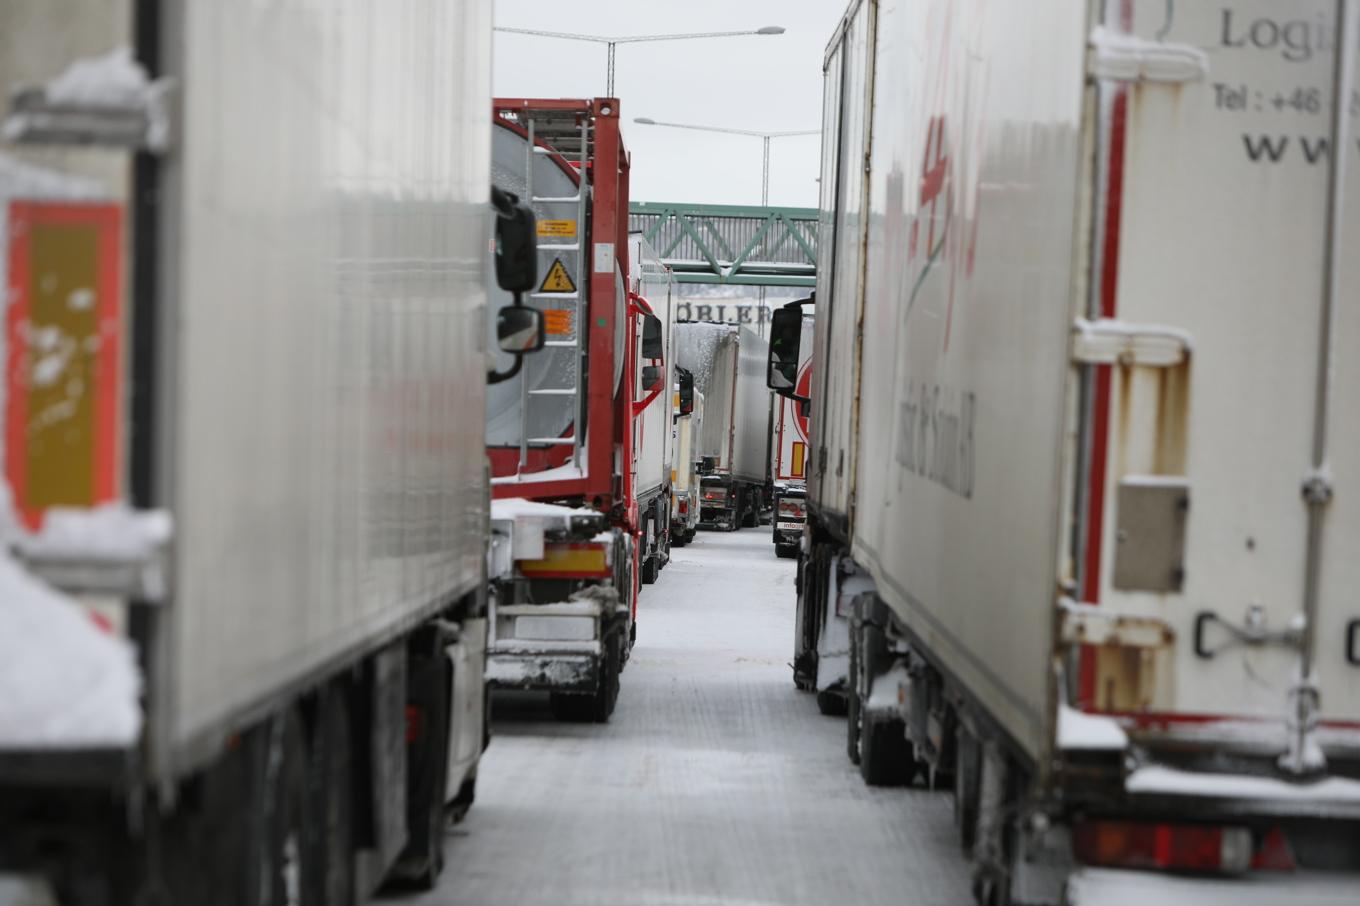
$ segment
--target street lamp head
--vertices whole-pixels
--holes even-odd
[[[783,27],[779,26],[765,26],[757,30],[755,34],[762,35],[777,35],[782,34],[787,30]]]
[[[639,124],[648,125],[656,125],[656,121],[654,119],[646,117],[635,117],[634,122]]]

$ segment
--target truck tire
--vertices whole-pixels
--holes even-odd
[[[642,564],[640,573],[641,583],[644,585],[654,584],[659,577],[660,568],[659,563],[659,556],[655,554],[644,559]]]
[[[797,545],[790,545],[775,543],[775,551],[777,558],[784,559],[797,557]]]
[[[970,732],[960,723],[956,725],[955,767],[953,779],[953,815],[961,849],[965,855],[971,856],[976,837],[980,772],[980,747]]]
[[[604,655],[601,662],[599,687],[596,692],[587,694],[553,692],[550,696],[550,710],[556,719],[566,722],[587,722],[606,723],[612,715],[617,701],[622,657],[622,632],[615,632],[609,636],[604,647]]]
[[[407,812],[408,842],[391,873],[393,878],[408,883],[421,890],[431,890],[436,886],[444,865],[444,830],[447,815],[445,799],[449,738],[450,666],[440,646],[432,651],[410,659],[408,666],[407,707],[420,714],[419,734],[407,746]]]
[[[849,663],[846,687],[847,709],[847,755],[852,764],[860,765],[860,741],[862,714],[859,686],[860,668],[859,664],[860,634],[858,620],[852,616],[849,632]]]
[[[337,683],[325,692],[320,703],[312,746],[309,796],[316,821],[319,862],[316,888],[311,902],[348,904],[354,901],[353,847],[354,843],[353,812],[353,752],[351,722],[343,686]]]
[[[307,748],[299,717],[291,712],[273,717],[262,730],[261,757],[256,760],[258,782],[254,784],[253,825],[259,831],[250,833],[248,842],[252,863],[247,875],[260,882],[247,885],[253,906],[308,906],[306,894],[317,889],[319,849],[313,824],[313,810],[308,808]]]
[[[476,794],[476,767],[473,771],[460,785],[459,790],[449,807],[449,820],[454,824],[461,823],[474,803]]]
[[[860,773],[866,784],[873,786],[899,786],[909,784],[914,777],[916,766],[913,749],[905,737],[905,728],[900,720],[883,718],[866,712],[861,705],[861,719],[859,757]]]

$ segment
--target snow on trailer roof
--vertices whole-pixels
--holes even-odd
[[[549,524],[544,527],[551,527],[554,522],[564,528],[570,528],[573,521],[586,520],[596,521],[603,518],[602,514],[593,509],[583,507],[577,508],[519,498],[493,499],[491,509],[491,520],[496,521],[512,522],[519,518],[539,519]]]

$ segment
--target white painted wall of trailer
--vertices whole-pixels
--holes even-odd
[[[162,302],[174,319],[171,500],[178,532],[170,659],[172,743],[181,747],[287,683],[384,634],[399,631],[444,601],[474,589],[480,580],[486,510],[483,448],[485,278],[491,229],[488,203],[491,4],[413,1],[281,8],[244,2],[190,4],[165,23],[166,62],[181,91],[182,126],[177,151],[168,161]]]
[[[860,323],[863,283],[865,220],[862,216],[865,154],[869,126],[866,115],[871,67],[869,33],[874,2],[853,2],[826,51],[825,66],[822,161],[817,292],[820,325],[813,357],[812,422],[818,426],[816,442],[811,445],[808,475],[810,501],[826,515],[849,518],[856,456],[857,393],[861,370],[857,338]]]
[[[824,364],[830,391],[814,413],[814,446],[827,443],[830,460],[811,483],[824,506],[854,496],[853,553],[873,573],[880,594],[1028,753],[1038,758],[1050,743],[1050,653],[1058,551],[1059,458],[1072,298],[1070,271],[1074,249],[1085,38],[1083,3],[1051,0],[1022,8],[964,2],[877,5],[877,39],[866,45],[852,25],[846,72],[859,72],[868,47],[875,47],[871,162],[861,363],[846,356],[854,343],[842,311],[853,310],[856,207],[840,226],[830,319],[819,291],[818,330],[829,320],[832,354]],[[854,385],[836,390],[858,367],[860,403],[857,438],[851,418]],[[861,166],[858,143],[841,168],[843,180]],[[855,466],[839,464],[837,448],[847,448]],[[842,121],[856,127],[859,117],[850,111]]]
[[[674,284],[670,273],[650,244],[638,233],[630,236],[629,258],[634,290],[645,299],[662,324],[665,352],[662,368],[666,388],[670,385],[675,365],[675,307]],[[659,396],[641,412],[636,421],[633,434],[637,493],[641,495],[656,492],[669,479],[671,463],[671,417],[673,410],[673,394],[664,388]],[[635,377],[634,399],[640,401],[651,394],[641,384],[641,369],[648,361],[639,357],[638,373]],[[636,337],[639,355],[641,351],[641,336]]]
[[[1286,645],[1235,647],[1207,660],[1194,654],[1195,614],[1211,610],[1240,626],[1254,607],[1268,630],[1282,630],[1301,615],[1307,512],[1299,491],[1310,471],[1326,232],[1327,151],[1334,54],[1312,27],[1334,27],[1335,2],[1314,0],[1282,7],[1267,0],[1178,5],[1171,21],[1161,0],[1135,0],[1130,11],[1135,36],[1200,48],[1210,59],[1207,77],[1185,84],[1129,86],[1115,315],[1123,322],[1172,326],[1189,334],[1192,348],[1180,400],[1163,395],[1154,369],[1115,368],[1113,378],[1100,594],[1102,607],[1163,619],[1177,635],[1171,688],[1158,710],[1265,718],[1278,730],[1299,668],[1298,653]],[[1352,254],[1344,265],[1333,343],[1330,474],[1334,489],[1324,531],[1316,666],[1325,718],[1360,720],[1360,668],[1345,661],[1345,624],[1360,617],[1353,590],[1360,585],[1360,506],[1355,499],[1360,490],[1360,365],[1351,351],[1360,346],[1360,266]],[[1119,521],[1116,499],[1122,477],[1161,473],[1184,476],[1189,490],[1182,593],[1120,591],[1113,583]],[[1351,139],[1343,144],[1351,177],[1342,214],[1351,249],[1360,233],[1360,156],[1354,124],[1360,100],[1351,101]]]
[[[1083,3],[1053,1],[1046,10],[1007,11],[970,2],[878,7],[862,359],[833,321],[852,309],[858,288],[842,267],[856,220],[852,206],[825,220],[821,246],[837,256],[821,274],[818,341],[815,365],[813,446],[826,445],[832,462],[810,471],[812,493],[824,512],[846,512],[835,474],[838,437],[856,446],[853,526],[855,555],[870,566],[886,600],[1025,749],[1040,760],[1051,742],[1054,600],[1077,568],[1066,531],[1077,409],[1069,368],[1073,320],[1087,314],[1089,280],[1099,277],[1099,238],[1088,248],[1085,204],[1095,205],[1098,231],[1108,219],[1105,197],[1082,187],[1083,91],[1088,33]],[[1255,0],[1192,8],[1139,0],[1130,6],[1137,36],[1188,44],[1207,53],[1209,74],[1181,85],[1145,84],[1130,90],[1116,315],[1124,322],[1172,326],[1192,337],[1186,383],[1161,386],[1141,368],[1114,367],[1100,581],[1102,607],[1164,619],[1171,628],[1173,664],[1162,666],[1141,710],[1266,718],[1264,733],[1282,732],[1287,691],[1299,667],[1290,649],[1233,649],[1209,661],[1194,654],[1194,615],[1210,609],[1241,625],[1251,604],[1260,604],[1269,629],[1299,624],[1306,512],[1298,490],[1308,474],[1317,365],[1326,179],[1315,136],[1293,134],[1305,125],[1324,136],[1332,57],[1321,48],[1237,46],[1227,24],[1278,18],[1278,8]],[[1360,380],[1351,355],[1360,321],[1351,310],[1360,264],[1343,259],[1334,329],[1328,477],[1334,487],[1323,534],[1317,666],[1324,719],[1355,721],[1360,671],[1345,661],[1347,628],[1359,616],[1347,602],[1360,566],[1348,553],[1360,535],[1360,514],[1345,494],[1356,481],[1360,413],[1346,395]],[[1151,474],[1189,483],[1184,590],[1161,593],[1120,591],[1113,581],[1119,483]],[[1360,228],[1355,180],[1346,185],[1341,216],[1342,244]],[[1263,161],[1259,135],[1291,138],[1278,163]],[[832,46],[829,92],[839,91],[837,54],[856,52],[851,21],[849,42]],[[1098,106],[1103,154],[1109,154],[1111,105]],[[863,417],[853,426],[854,380],[837,381],[858,371]],[[1287,83],[1285,114],[1266,91]],[[1331,5],[1318,2],[1310,20],[1329,21]],[[1248,84],[1246,110],[1226,98]]]

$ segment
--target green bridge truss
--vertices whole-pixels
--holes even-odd
[[[630,231],[642,232],[681,283],[709,283],[766,286],[815,286],[818,210],[802,208],[635,202],[630,205]]]

